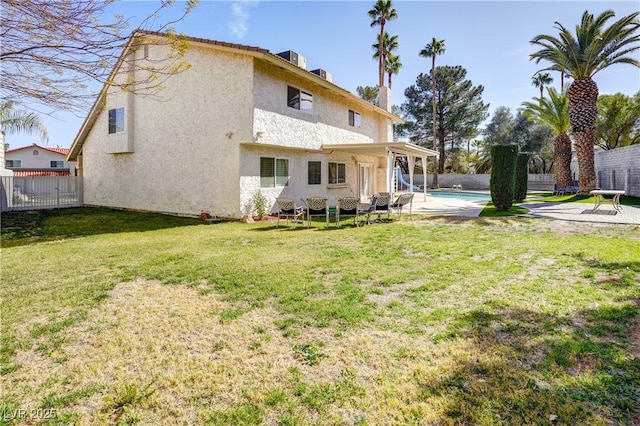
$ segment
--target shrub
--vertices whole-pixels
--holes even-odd
[[[512,144],[510,145],[493,145],[491,148],[491,163],[490,188],[492,201],[498,211],[506,211],[510,209],[512,205],[514,197],[515,176],[516,162],[519,149],[517,145]]]
[[[266,215],[267,211],[267,199],[260,191],[256,191],[253,196],[253,206],[257,215],[260,220]]]
[[[528,170],[530,155],[529,153],[519,153],[517,157],[515,176],[514,198],[516,202],[522,202],[526,197],[528,186]]]

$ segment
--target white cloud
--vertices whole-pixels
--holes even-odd
[[[258,4],[258,1],[243,1],[245,0],[232,3],[231,8],[232,20],[228,24],[228,28],[233,36],[238,39],[242,39],[245,35],[249,28],[249,23],[250,17],[249,12],[249,8]]]

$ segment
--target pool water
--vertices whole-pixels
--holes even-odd
[[[431,191],[427,192],[433,197],[440,198],[445,198],[458,199],[472,201],[482,200],[483,201],[489,201],[491,198],[490,194],[476,193],[471,192],[455,191]]]

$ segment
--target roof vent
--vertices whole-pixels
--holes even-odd
[[[301,68],[306,70],[306,58],[293,51],[291,50],[275,54],[280,57]]]
[[[333,82],[333,78],[331,73],[327,72],[326,70],[320,69],[316,69],[311,71],[311,73],[313,73],[330,82]]]

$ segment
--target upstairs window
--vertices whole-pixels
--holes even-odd
[[[50,167],[53,168],[63,168],[64,166],[64,161],[50,161]]]
[[[297,109],[309,113],[313,113],[313,95],[291,86],[287,86],[287,105],[292,108]]]
[[[346,163],[328,162],[328,184],[346,184]]]
[[[260,157],[260,187],[281,187],[288,186],[289,175],[288,172],[288,160],[269,157]]]
[[[119,108],[111,109],[108,112],[108,133],[112,134],[124,132],[124,106]]]
[[[6,160],[5,163],[5,167],[8,168],[21,168],[21,160]]]
[[[39,151],[37,150],[33,150],[32,154],[33,156],[37,156],[39,155]]]
[[[361,117],[359,113],[358,113],[354,111],[350,110],[348,112],[348,120],[349,126],[351,126],[359,128],[361,127]]]

